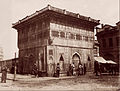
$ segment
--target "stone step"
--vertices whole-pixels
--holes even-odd
[[[60,73],[60,77],[67,76],[67,74],[65,73]]]

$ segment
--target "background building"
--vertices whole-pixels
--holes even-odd
[[[3,61],[3,51],[2,47],[0,47],[0,71],[1,73],[2,62],[1,61]]]
[[[4,60],[3,59],[3,50],[1,46],[0,48],[0,61]]]
[[[94,40],[94,57],[100,56],[99,55],[99,44],[97,40]]]
[[[120,53],[119,48],[120,50],[120,41],[119,43],[120,37],[120,32],[119,34],[120,30],[120,22],[119,22],[115,24],[117,25],[116,26],[106,25],[102,25],[102,28],[98,28],[97,31],[97,36],[96,34],[100,47],[100,56],[104,57],[106,60],[111,60],[116,62],[119,63],[120,59],[119,60]]]
[[[91,71],[93,68],[93,62],[94,56],[93,52],[94,38],[94,27],[98,25],[100,20],[96,20],[89,17],[82,16],[78,14],[74,13],[64,10],[53,7],[49,5],[47,7],[39,11],[37,11],[33,14],[29,16],[28,16],[14,24],[13,23],[13,28],[17,29],[18,35],[18,39],[19,57],[20,61],[19,65],[19,69],[20,73],[31,73],[32,67],[33,64],[37,62],[39,71],[48,73],[49,76],[52,76],[55,71],[56,65],[58,63],[60,63],[60,69],[61,69],[60,73],[64,73],[68,72],[69,64],[75,63],[75,67],[77,68],[79,62],[80,63],[85,64],[87,68],[87,71]]]

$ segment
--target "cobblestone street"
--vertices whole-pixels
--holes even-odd
[[[30,76],[17,75],[16,81],[12,81],[13,76],[12,74],[8,74],[7,81],[7,83],[0,83],[0,90],[16,90],[14,91],[19,90],[17,91],[26,90],[80,90],[84,91],[82,90],[99,91],[116,91],[118,90],[120,86],[118,86],[120,83],[120,76],[111,76],[107,75],[101,76],[95,76],[91,74],[87,74],[82,76],[76,77],[78,76],[73,76],[69,77],[71,76],[57,78],[53,77],[44,77],[34,78],[33,76],[29,75]]]

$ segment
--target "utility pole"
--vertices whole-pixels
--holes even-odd
[[[17,80],[16,79],[16,52],[15,54],[15,58],[14,69],[14,76],[13,81]]]

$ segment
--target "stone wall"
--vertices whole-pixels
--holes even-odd
[[[48,71],[49,74],[53,74],[55,72],[56,64],[61,62],[60,61],[61,55],[63,58],[64,64],[63,62],[64,68],[63,67],[64,71],[62,72],[66,73],[68,70],[69,64],[72,64],[73,62],[73,57],[74,55],[78,55],[80,57],[80,61],[82,64],[83,65],[85,64],[88,72],[89,71],[93,71],[93,60],[94,62],[93,53],[93,49],[88,49],[78,48],[72,47],[58,46],[48,46],[47,49],[47,57]],[[51,68],[53,69],[51,72]]]

